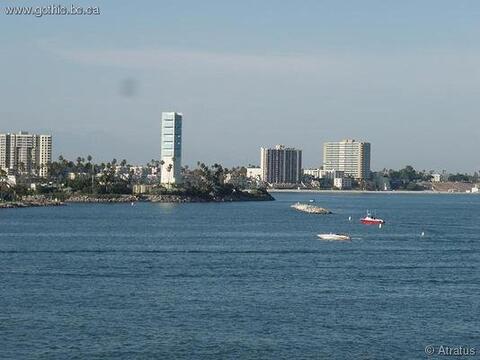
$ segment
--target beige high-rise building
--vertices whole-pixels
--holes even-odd
[[[48,165],[52,160],[52,135],[36,135],[25,132],[20,132],[16,134],[0,134],[0,168],[5,171],[23,174],[32,174],[44,177],[48,176]]]
[[[358,142],[354,140],[349,139],[338,142],[328,142],[324,144],[323,159],[323,170],[334,170],[343,171],[345,175],[351,176],[356,179],[365,179],[369,178],[370,174],[371,144],[367,142]]]
[[[291,148],[287,148],[282,145],[276,145],[275,148],[261,148],[261,166],[262,180],[272,184],[294,184],[299,183],[301,179],[302,157],[302,150]]]
[[[38,165],[39,177],[47,177],[48,173],[48,165],[52,160],[52,135],[36,135],[37,143],[37,147],[38,151],[36,154],[36,162]]]

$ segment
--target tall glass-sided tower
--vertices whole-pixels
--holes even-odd
[[[162,112],[161,137],[161,184],[173,184],[182,182],[181,167],[182,133],[182,120],[183,116],[181,113],[171,112]]]

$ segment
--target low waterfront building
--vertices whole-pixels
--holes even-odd
[[[74,180],[78,178],[86,177],[90,177],[92,176],[91,173],[81,172],[69,172],[67,175],[68,179],[70,180]]]
[[[319,169],[303,169],[303,173],[304,175],[308,175],[313,177],[316,179],[328,179],[332,180],[335,178],[343,177],[344,175],[344,171],[334,170],[326,170],[318,168]]]
[[[302,158],[302,151],[294,148],[288,148],[282,145],[277,145],[273,148],[261,148],[261,162],[262,180],[270,184],[297,184],[301,181]]]
[[[17,177],[14,175],[7,175],[6,178],[6,182],[11,186],[16,186],[17,182]]]
[[[440,182],[444,181],[444,177],[441,174],[435,173],[431,175],[433,176],[432,177],[431,181],[434,182]]]
[[[337,177],[339,178],[334,178],[333,183],[334,187],[340,189],[340,190],[344,190],[351,189],[353,184],[352,179],[353,178],[347,177]]]
[[[129,169],[133,176],[137,178],[141,178],[145,177],[150,174],[149,173],[150,168],[145,166],[130,166],[130,168]]]
[[[319,168],[312,168],[310,169],[303,169],[303,175],[306,175],[311,176],[316,179],[320,179],[321,178],[320,175],[323,170]]]
[[[149,194],[152,190],[154,187],[153,185],[145,184],[136,184],[134,185],[132,190],[134,195],[145,194]]]
[[[248,178],[257,180],[261,180],[262,178],[262,169],[259,167],[249,167],[247,168],[246,177]]]

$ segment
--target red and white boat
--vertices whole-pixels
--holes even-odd
[[[377,218],[369,213],[367,213],[367,216],[366,216],[360,220],[362,224],[371,225],[380,225],[385,224],[385,221],[383,219]]]

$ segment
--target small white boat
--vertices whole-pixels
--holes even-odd
[[[317,236],[322,239],[325,240],[351,240],[351,238],[350,236],[346,234],[341,234],[330,233],[326,234],[318,234]]]

